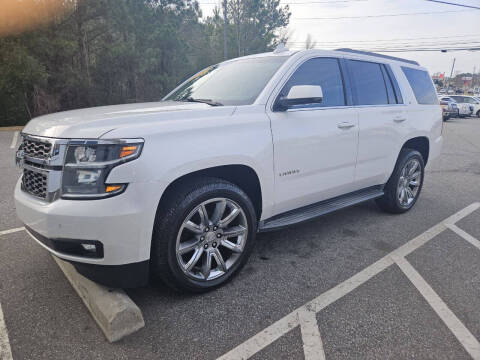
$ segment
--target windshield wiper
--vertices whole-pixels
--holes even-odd
[[[189,97],[181,99],[181,101],[184,101],[193,102],[204,103],[213,106],[223,106],[223,104],[219,102],[212,101],[211,99],[200,99]]]

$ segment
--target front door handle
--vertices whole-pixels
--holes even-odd
[[[355,125],[351,123],[347,122],[342,122],[338,124],[337,127],[341,129],[348,129],[354,127]]]
[[[393,119],[394,122],[399,123],[406,121],[406,118],[404,117],[397,117]]]

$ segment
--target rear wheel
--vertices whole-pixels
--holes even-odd
[[[418,151],[410,149],[402,149],[393,172],[384,189],[385,195],[376,201],[380,208],[385,211],[392,213],[402,213],[411,209],[415,204],[420,194],[423,185],[424,173],[424,161],[422,156]]]
[[[476,116],[480,118],[480,110],[478,111],[477,111],[476,115],[478,115]]]
[[[256,217],[254,208],[248,196],[236,185],[217,178],[205,178],[182,185],[166,201],[158,211],[152,242],[152,272],[168,285],[178,290],[192,292],[208,291],[225,283],[246,263],[252,249],[256,232]]]

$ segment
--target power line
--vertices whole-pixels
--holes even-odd
[[[281,5],[299,5],[318,4],[326,4],[339,3],[358,2],[365,2],[370,0],[333,0],[331,1],[310,1],[290,2],[281,2]]]
[[[281,1],[280,5],[302,5],[319,4],[323,4],[342,3],[346,3],[353,2],[351,3],[360,2],[366,2],[370,0],[333,0],[331,1],[309,1],[289,2],[291,1],[283,2]],[[214,2],[208,1],[210,2],[205,2],[199,1],[197,0],[200,5],[219,5],[219,2]]]
[[[431,0],[425,0],[431,2],[432,2],[449,5],[463,7],[475,9],[480,10],[480,7],[468,5],[461,4],[448,2],[447,1]]]
[[[454,41],[429,41],[425,42],[421,41],[420,42],[414,41],[399,41],[395,42],[395,45],[456,45],[460,44],[463,45],[471,43],[475,43],[480,42],[480,37],[475,39],[465,39],[461,41],[460,40]],[[313,39],[309,42],[314,42],[318,45],[322,45],[343,44],[352,44],[352,42],[346,41],[340,41],[332,43],[325,43],[317,41]],[[375,41],[371,41],[371,42],[359,44],[357,46],[377,45],[379,42]],[[293,44],[298,43],[303,44],[308,41],[286,41]],[[384,43],[379,45],[389,45]]]
[[[429,52],[452,51],[480,51],[480,44],[474,46],[468,47],[446,47],[448,48],[443,47],[433,48],[435,47],[427,48],[388,48],[360,48],[356,50],[371,52]],[[316,49],[319,50],[328,50],[326,49]]]
[[[321,43],[325,44],[352,43],[357,43],[384,42],[408,40],[416,40],[439,39],[444,39],[457,38],[470,37],[479,36],[476,34],[466,34],[464,35],[441,36],[429,37],[425,37],[405,38],[385,39],[363,40],[349,40],[327,41],[322,41]],[[305,42],[303,41],[297,41],[300,42]],[[291,41],[294,42],[296,41]]]
[[[402,16],[425,15],[430,15],[446,13],[454,13],[465,12],[469,10],[452,10],[450,11],[428,12],[401,13],[397,14],[392,14],[370,15],[355,16],[333,17],[315,17],[295,18],[291,18],[297,20],[331,20],[346,19],[369,18],[392,17]]]
[[[461,48],[463,47],[453,48],[445,48],[417,49],[385,49],[375,49],[370,51],[377,52],[428,52],[459,51],[480,51],[480,44],[479,46],[473,47],[469,47]]]

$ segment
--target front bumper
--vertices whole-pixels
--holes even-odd
[[[131,183],[123,194],[110,198],[98,200],[68,200],[60,199],[49,203],[38,199],[21,190],[21,181],[19,180],[15,189],[15,200],[17,215],[31,232],[32,237],[41,245],[56,256],[71,262],[110,266],[122,265],[147,261],[150,257],[150,248],[155,214],[159,198],[155,198],[158,191],[157,183]],[[46,241],[39,241],[38,236],[53,240],[100,243],[103,248],[103,256],[92,257],[73,255],[71,251],[62,251],[63,247],[57,247]]]
[[[50,203],[38,199],[21,190],[20,179],[15,189],[15,199],[17,215],[24,223],[29,235],[52,254],[73,264],[79,273],[92,280],[107,286],[125,288],[142,286],[148,283],[150,250],[154,219],[158,202],[153,196],[158,188],[153,184],[131,184],[123,194],[111,198],[98,200],[66,200],[60,199]],[[80,252],[82,243],[95,244],[97,250],[94,255]]]
[[[93,264],[69,261],[76,269],[80,274],[93,281],[106,286],[116,288],[133,288],[143,286],[148,284],[149,276],[149,260],[139,262],[121,265],[109,265]],[[56,256],[59,241],[67,242],[71,244],[80,243],[80,240],[68,239],[48,239],[26,226],[27,233],[36,241]]]

